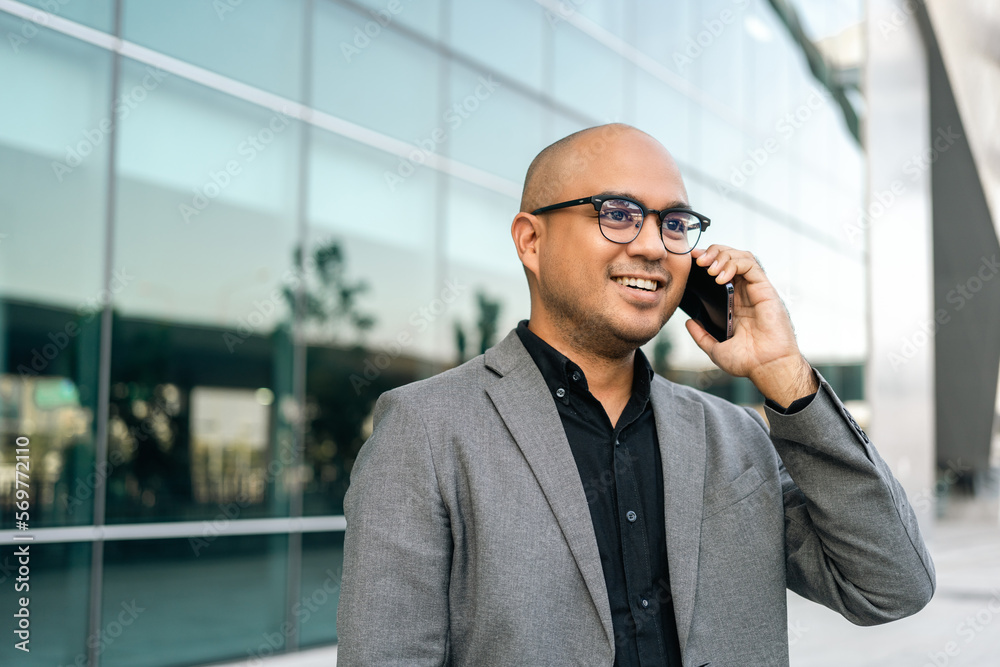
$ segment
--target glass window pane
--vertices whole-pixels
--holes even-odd
[[[434,291],[434,252],[436,234],[435,193],[436,173],[430,169],[417,166],[412,171],[398,170],[400,158],[328,133],[316,133],[313,144],[309,211],[311,248],[333,243],[339,244],[347,273],[343,278],[350,283],[362,282],[367,286],[358,296],[358,308],[373,317],[372,325],[364,332],[364,343],[371,348],[390,345],[402,331],[413,334],[412,353],[427,352],[431,339],[423,327],[416,331],[409,321],[414,309],[432,299]],[[335,339],[329,336],[323,343],[355,343],[357,338]],[[397,178],[387,181],[387,173]]]
[[[121,122],[118,215],[115,255],[136,281],[115,298],[123,314],[162,317],[214,326],[237,327],[255,310],[255,302],[280,287],[294,260],[299,124],[285,116],[169,76]],[[123,90],[141,87],[147,68],[134,65],[124,67]],[[265,315],[268,328],[277,323],[286,309],[281,304]]]
[[[204,2],[200,0],[173,0],[168,3],[125,0],[123,10],[123,38],[178,59],[294,100],[301,101],[301,49],[288,46],[301,44],[305,21],[302,14],[304,5],[300,0],[258,0],[254,2]]]
[[[4,605],[0,629],[5,641],[0,642],[0,664],[22,667],[50,667],[54,665],[82,665],[86,663],[86,647],[90,578],[91,544],[87,542],[81,543],[29,543],[29,590],[19,592],[14,589],[20,565],[13,546],[5,544],[0,554],[0,585],[4,592],[2,597]],[[14,632],[19,621],[14,615],[20,611],[19,600],[22,596],[28,597],[29,640],[27,653],[15,648],[15,643],[22,640]]]
[[[0,105],[0,208],[5,236],[0,241],[0,287],[5,295],[60,304],[74,308],[98,296],[101,286],[107,171],[111,57],[103,50],[47,30],[40,30],[29,49],[17,54],[6,48],[0,49],[0,87],[6,99],[18,102]],[[18,20],[0,12],[0,34],[15,28]]]
[[[448,224],[447,273],[455,280],[468,286],[454,308],[452,333],[444,337],[448,343],[441,352],[450,355],[458,355],[455,326],[463,329],[465,341],[465,360],[483,351],[484,342],[488,345],[501,339],[522,319],[529,317],[528,289],[523,267],[517,255],[510,233],[511,222],[519,207],[518,201],[455,179],[450,184],[446,217]],[[481,323],[493,322],[493,326],[483,327]]]
[[[381,28],[365,41],[359,39],[355,31],[370,25],[378,27],[367,15],[331,2],[317,3],[314,24],[313,105],[318,109],[360,125],[411,143],[430,141],[436,129],[447,129],[438,109],[440,58],[435,52],[394,30]]]
[[[636,126],[659,140],[679,162],[693,164],[695,157],[694,152],[697,142],[692,132],[692,119],[701,113],[701,109],[694,102],[666,84],[643,72],[639,72],[637,78],[640,103],[635,105]]]
[[[367,36],[378,36],[384,28],[393,24],[404,26],[433,39],[440,37],[442,0],[399,0],[397,4],[387,0],[358,0],[359,3],[367,7],[366,15],[358,14],[351,30],[352,37],[358,40],[348,40],[348,53],[352,46],[359,49],[366,48],[364,39],[359,32]],[[367,24],[374,21],[380,29]]]
[[[310,283],[317,302],[340,302],[344,308],[330,310],[328,316],[312,318],[307,324],[306,416],[304,511],[307,515],[340,514],[353,460],[370,431],[370,413],[378,396],[385,390],[430,375],[439,368],[431,364],[438,340],[438,327],[446,324],[446,311],[435,270],[437,227],[437,172],[328,132],[315,131],[311,139],[308,256],[337,256],[330,280]],[[348,305],[335,296],[345,291],[353,295]]]
[[[109,33],[113,33],[114,27],[114,0],[88,0],[84,2],[77,2],[73,0],[20,0],[25,4],[37,7],[56,16],[70,20]],[[30,41],[32,33],[31,28],[20,22],[14,33]],[[19,50],[26,45],[15,38],[12,44],[16,43]],[[44,26],[44,19],[40,19],[39,24]]]
[[[0,48],[0,89],[19,103],[0,106],[0,332],[0,437],[5,444],[20,436],[30,437],[31,516],[35,527],[83,524],[91,522],[95,478],[93,467],[101,310],[112,296],[102,288],[106,200],[111,60],[107,52],[41,28],[19,52]],[[5,447],[0,458],[0,476],[11,481],[0,486],[0,506],[11,507],[16,464],[12,448]],[[20,20],[0,13],[0,35],[18,28]],[[14,514],[4,511],[0,526],[12,527]]]
[[[557,4],[557,10],[545,16],[551,21],[570,16],[573,12],[578,12],[605,30],[623,39],[628,39],[626,12],[634,11],[631,3],[622,3],[617,0],[568,0]]]
[[[510,180],[519,191],[529,162],[545,146],[543,126],[546,112],[542,105],[509,88],[499,84],[487,75],[457,65],[452,67],[449,102],[444,117],[448,124],[448,140],[442,144],[450,157]]]
[[[703,0],[691,6],[695,8],[689,30],[677,47],[694,62],[688,66],[699,75],[694,83],[709,97],[729,109],[739,118],[742,112],[741,85],[743,60],[744,18],[747,3],[730,0]]]
[[[288,292],[302,276],[295,258],[299,125],[288,118],[174,77],[166,77],[122,120],[115,255],[132,282],[115,297],[118,317],[113,332],[108,460],[114,467],[108,482],[108,518],[109,522],[154,521],[212,517],[221,503],[240,502],[242,517],[282,515],[286,510],[285,467],[291,460],[292,385],[291,303]],[[129,62],[123,69],[123,90],[137,89],[149,74],[146,68]]]
[[[302,535],[302,575],[300,591],[299,638],[301,646],[333,643],[337,640],[336,619],[342,575],[344,531],[308,533]]]
[[[471,56],[477,61],[511,78],[536,89],[543,88],[542,53],[544,29],[547,24],[543,9],[538,5],[517,0],[496,0],[489,2],[451,2],[452,12],[450,30],[452,47]]]
[[[634,108],[634,100],[626,99],[625,88],[626,61],[609,49],[576,29],[562,24],[553,34],[554,66],[552,93],[557,100],[596,119],[601,123],[623,120],[625,112],[631,113]]]
[[[206,525],[218,527],[202,538],[106,542],[102,615],[104,629],[121,618],[131,621],[113,641],[109,641],[100,659],[103,667],[159,667],[165,664],[194,664],[231,659],[264,658],[283,650],[288,634],[284,616],[288,541],[285,535],[225,536],[225,519]]]
[[[700,159],[698,165],[701,171],[719,180],[732,182],[733,177],[732,173],[747,156],[743,148],[744,136],[738,128],[729,123],[719,119],[711,113],[700,114],[698,125],[700,129]]]

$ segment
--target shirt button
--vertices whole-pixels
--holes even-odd
[[[643,608],[647,608],[649,605],[649,603],[647,599],[643,598],[640,603]]]
[[[572,380],[575,381],[579,381],[581,376],[579,372],[578,371],[574,371],[572,375]]]
[[[628,511],[626,515],[627,520],[630,522],[634,522],[637,518],[637,514],[633,511]]]
[[[558,398],[562,398],[565,396],[566,392],[564,388],[561,387],[556,390],[556,395]]]

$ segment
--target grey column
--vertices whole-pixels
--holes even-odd
[[[872,408],[870,432],[873,441],[899,478],[925,529],[933,516],[935,419],[934,372],[934,322],[930,180],[930,169],[915,169],[910,161],[928,148],[929,127],[927,70],[924,47],[917,21],[894,0],[869,0],[866,41],[868,49],[864,80],[867,109],[863,130],[868,166],[867,206],[847,235],[858,244],[858,228],[864,231],[868,241],[870,333],[865,389]]]
[[[924,159],[930,166],[933,208],[934,274],[934,296],[939,325],[935,341],[937,464],[961,478],[988,472],[1000,356],[1000,246],[977,168],[933,26],[922,3],[915,11],[926,46],[930,96],[931,146]]]

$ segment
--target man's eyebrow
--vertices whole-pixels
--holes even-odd
[[[640,202],[649,208],[645,201],[639,196],[627,191],[606,191],[601,193],[601,196],[609,197],[623,197]],[[690,204],[682,200],[675,200],[670,202],[665,206],[660,209],[661,210],[676,208],[681,208],[691,210]]]

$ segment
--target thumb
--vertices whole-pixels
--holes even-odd
[[[713,353],[715,346],[719,344],[717,340],[710,334],[706,330],[702,325],[693,319],[688,319],[685,323],[687,330],[697,345],[714,361]]]

